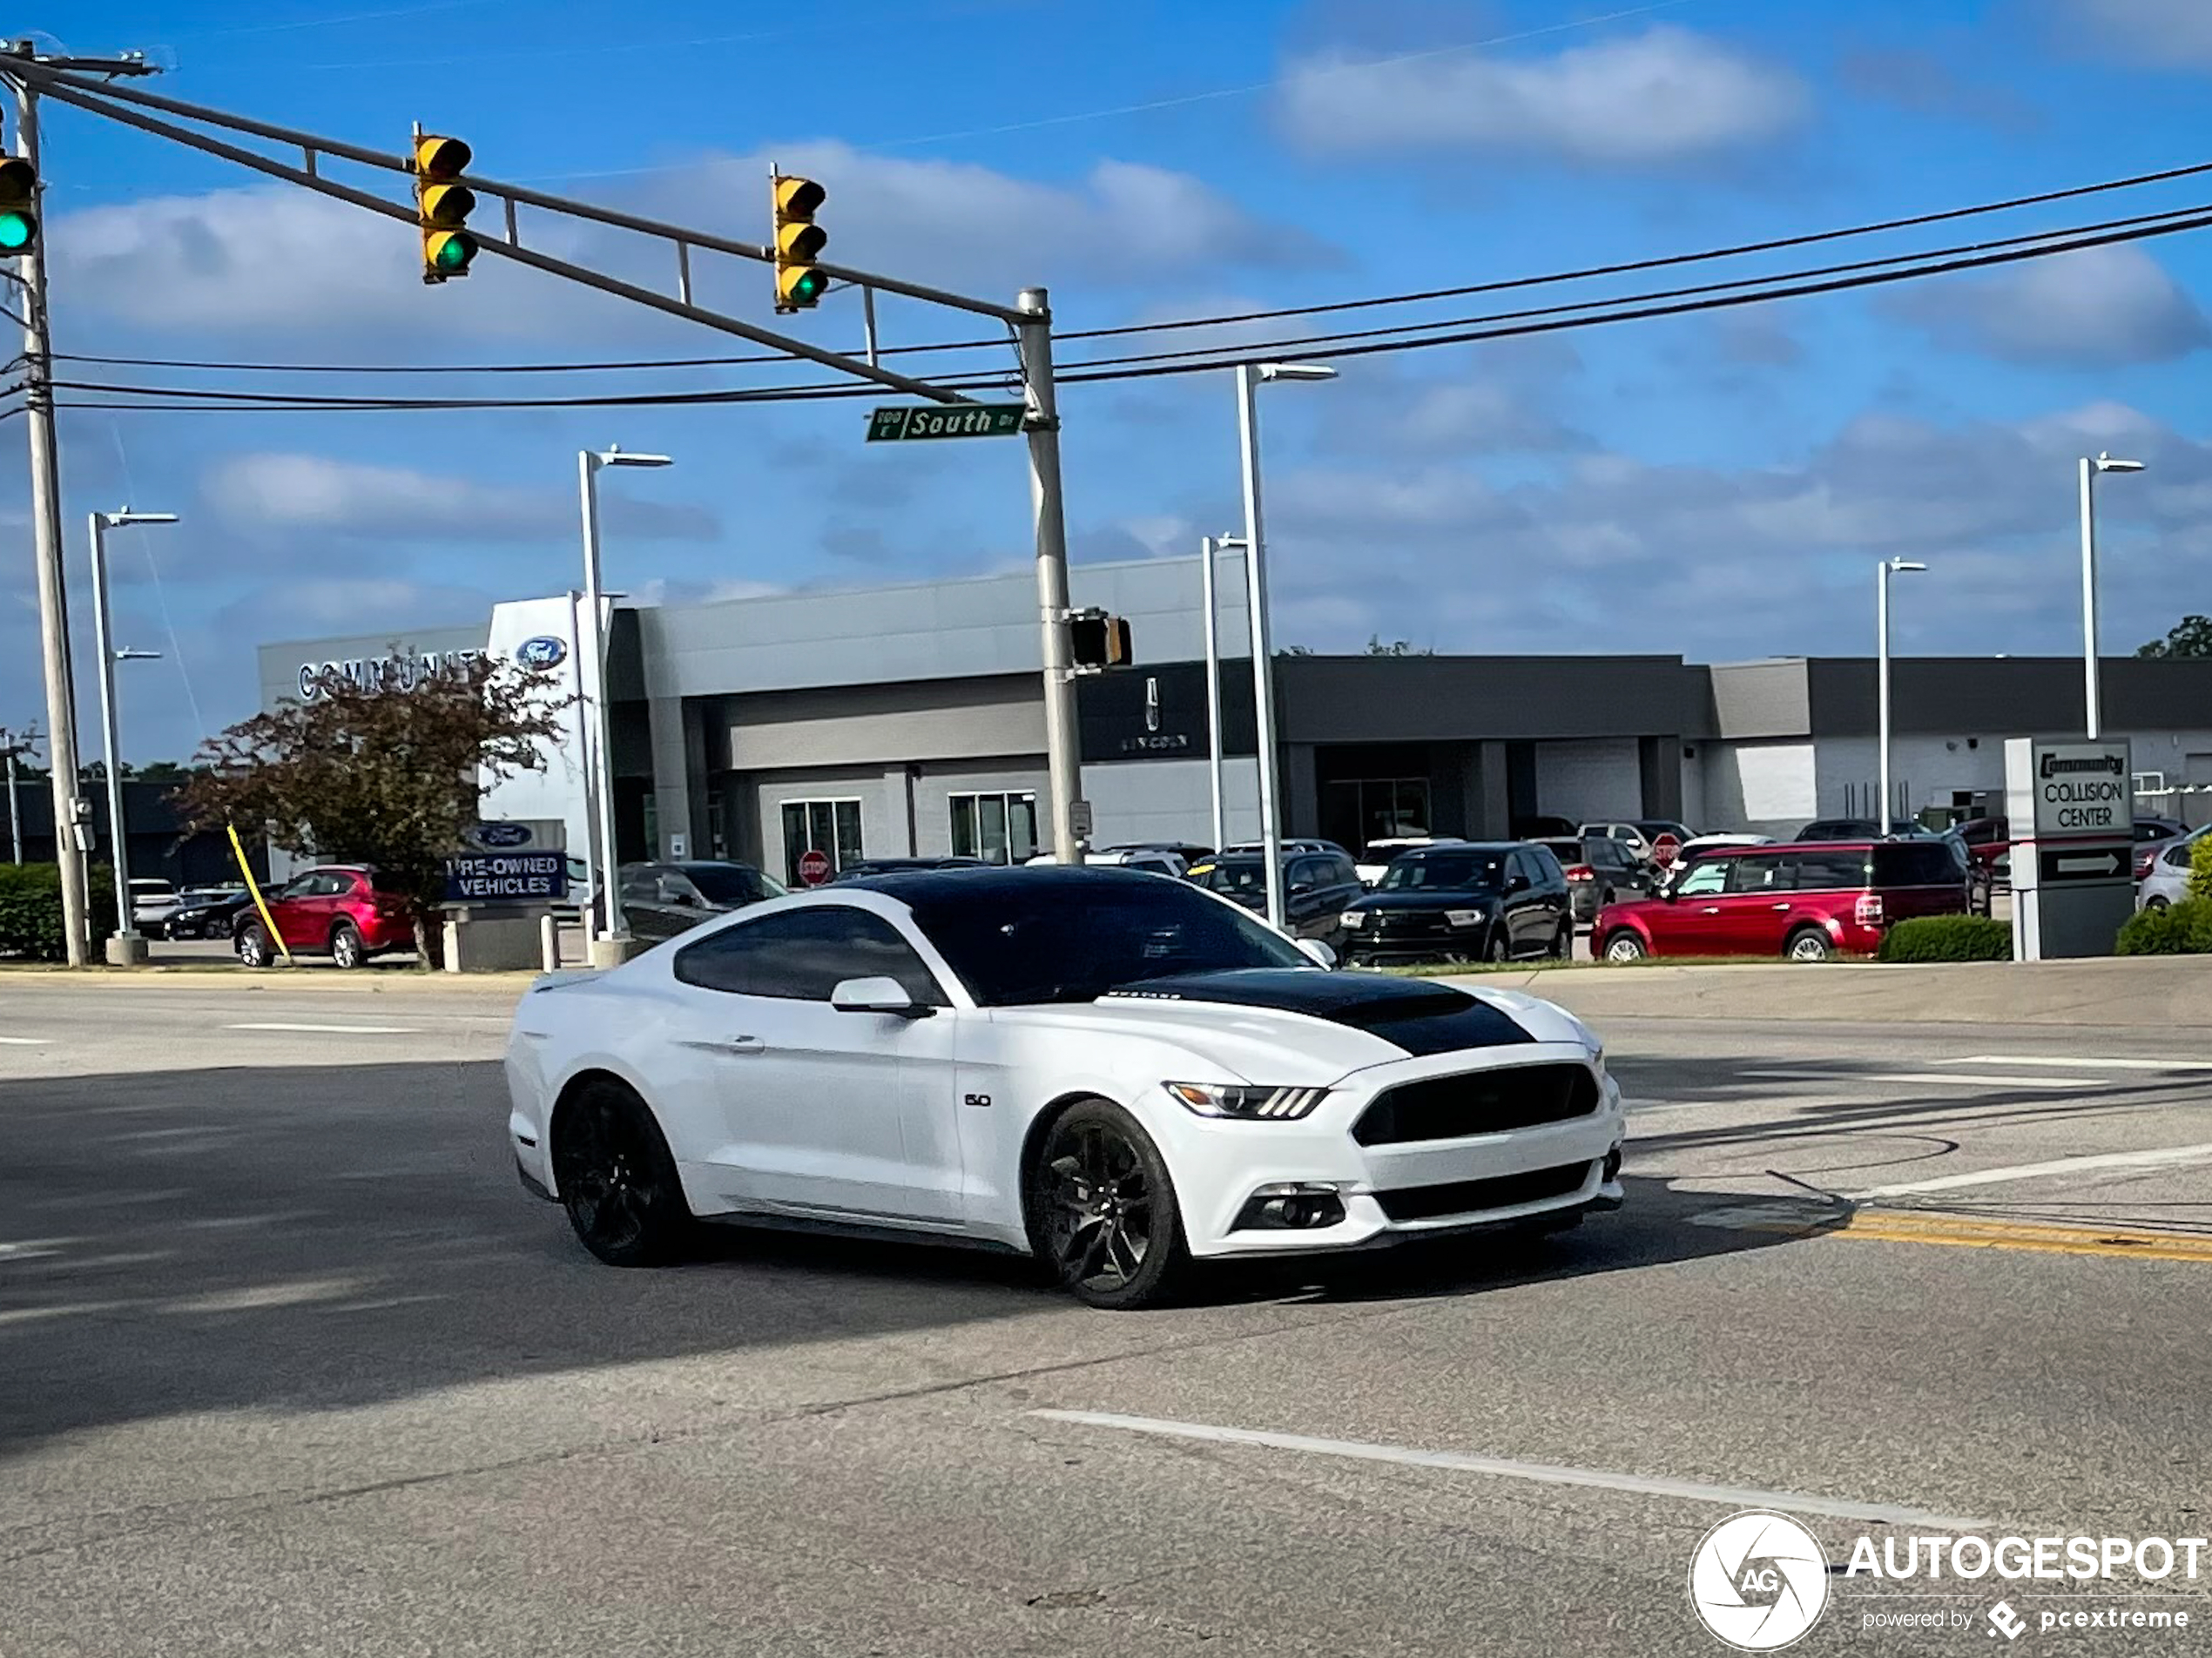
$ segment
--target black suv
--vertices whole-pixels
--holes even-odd
[[[1339,852],[1291,852],[1283,858],[1282,880],[1285,929],[1293,938],[1318,940],[1341,953],[1344,933],[1343,913],[1365,891],[1349,854]],[[1190,870],[1190,880],[1264,916],[1266,912],[1264,855],[1230,853]]]
[[[1394,859],[1373,890],[1344,914],[1348,963],[1489,960],[1543,956],[1566,960],[1572,953],[1575,923],[1567,875],[1555,857],[1541,846],[1513,843],[1444,844],[1410,849]]]
[[[707,920],[785,893],[786,889],[752,866],[719,859],[627,865],[620,872],[621,906],[629,930],[636,939],[655,943],[678,935]]]

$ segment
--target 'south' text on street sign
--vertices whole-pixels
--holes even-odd
[[[1027,405],[1017,402],[954,406],[900,406],[877,408],[871,412],[867,441],[900,441],[1019,435],[1022,430]]]

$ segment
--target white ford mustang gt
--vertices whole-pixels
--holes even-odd
[[[517,1007],[507,1055],[512,1145],[525,1186],[563,1204],[584,1246],[610,1264],[643,1265],[674,1259],[699,1218],[912,1233],[1034,1253],[1089,1304],[1125,1309],[1156,1300],[1190,1258],[1338,1251],[1446,1230],[1557,1229],[1621,1203],[1622,1101],[1595,1035],[1563,1009],[1524,995],[1325,968],[1262,922],[1210,892],[1121,868],[1039,868],[889,873],[765,902],[701,926],[610,972],[547,975]]]

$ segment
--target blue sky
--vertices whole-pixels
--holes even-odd
[[[1446,286],[1786,235],[2211,159],[2202,147],[2212,15],[2200,0],[1417,0],[1385,8],[1348,0],[832,0],[786,12],[671,0],[621,14],[580,3],[117,0],[42,20],[74,52],[146,48],[169,94],[396,151],[413,121],[467,138],[482,172],[759,239],[769,159],[824,182],[830,257],[1001,298],[1043,281],[1067,330]],[[1898,600],[1902,650],[2014,655],[2078,650],[2073,461],[2104,447],[2151,463],[2105,492],[2107,649],[2125,650],[2212,603],[2212,432],[2204,379],[2212,247],[2200,233],[1918,283],[1682,319],[1349,361],[1335,383],[1270,388],[1264,417],[1278,637],[1327,650],[1399,637],[1446,651],[1676,650],[1702,659],[1870,650],[1871,564],[1900,553],[1932,565]],[[679,466],[620,480],[608,504],[610,581],[668,598],[984,572],[1025,562],[1030,527],[1020,445],[866,446],[861,402],[722,408],[273,414],[71,411],[63,425],[71,579],[82,573],[84,513],[124,502],[185,519],[114,541],[118,640],[168,654],[123,671],[126,753],[173,758],[252,707],[253,645],[267,640],[478,618],[494,599],[558,590],[575,580],[575,449],[665,449]],[[743,346],[484,257],[467,281],[423,288],[410,231],[62,107],[49,110],[45,172],[58,348],[131,357],[397,365],[735,354]],[[1063,400],[1070,529],[1077,557],[1185,556],[1238,511],[1233,393],[1218,374],[1069,388]],[[0,725],[41,721],[20,432],[1,428]],[[286,382],[355,393],[644,390],[755,384],[734,368],[550,376],[354,376]],[[1868,254],[2181,207],[2212,198],[2211,177],[1912,233]],[[665,286],[672,276],[628,239],[538,223],[546,244]],[[702,265],[703,300],[774,327],[758,266]],[[268,377],[78,365],[70,378],[208,388],[268,387]],[[971,338],[969,319],[886,304],[890,343]],[[786,327],[826,346],[858,345],[857,296],[840,294]],[[1280,340],[1313,322],[1161,341]],[[1477,298],[1406,313],[1426,320],[1495,308]],[[1063,363],[1124,347],[1065,342]]]

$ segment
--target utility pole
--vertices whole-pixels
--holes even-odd
[[[1079,866],[1084,860],[1074,810],[1080,793],[1080,738],[1069,617],[1070,605],[1064,512],[1048,292],[1031,287],[1020,294],[1017,347],[1029,416],[1027,423],[1041,615],[1047,741],[1054,853],[1062,866]]]
[[[17,758],[34,752],[35,733],[13,733],[0,728],[0,756],[4,756],[6,782],[13,863],[20,866],[24,861],[21,817],[17,787]]]
[[[84,967],[88,958],[87,803],[80,793],[60,510],[61,495],[51,378],[51,343],[44,237],[38,234],[22,255],[17,273],[23,302],[24,406],[30,463],[30,502],[48,719],[50,772],[68,966]],[[140,57],[112,59],[38,58],[30,40],[10,42],[0,55],[0,73],[10,58],[112,76],[138,76],[156,72]],[[13,152],[38,172],[37,99],[29,78],[10,76],[17,118]]]

